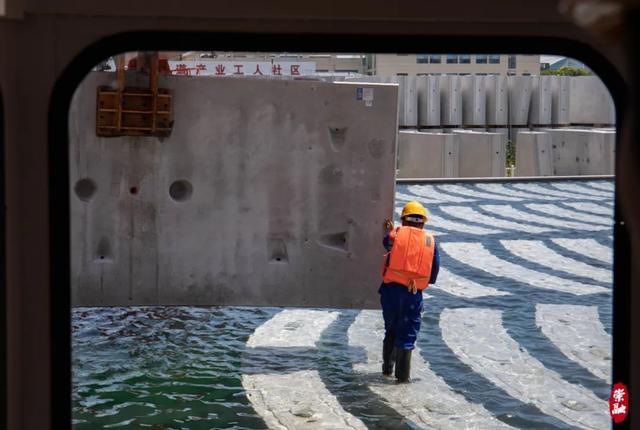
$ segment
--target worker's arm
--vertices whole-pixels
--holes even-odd
[[[383,239],[383,245],[387,251],[391,251],[393,245],[393,241],[391,237],[390,233],[386,233]]]
[[[393,244],[393,237],[391,233],[393,230],[393,222],[387,218],[383,224],[383,227],[385,231],[385,234],[383,240],[383,245],[385,249],[389,252],[390,252]]]
[[[440,260],[439,252],[437,244],[437,242],[434,246],[434,250],[433,259],[429,284],[435,284],[439,272]]]

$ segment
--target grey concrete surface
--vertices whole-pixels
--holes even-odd
[[[462,104],[461,81],[461,76],[441,76],[440,88],[441,94],[441,124],[444,126],[460,126],[462,123]]]
[[[521,131],[516,134],[516,163],[515,176],[520,176],[524,177],[533,176],[548,176],[553,174],[553,155],[551,145],[551,138],[548,133],[542,132]]]
[[[426,127],[439,126],[441,123],[441,105],[440,82],[440,76],[416,76],[416,87],[418,106],[418,125],[421,127]]]
[[[416,88],[416,76],[392,76],[389,80],[390,83],[397,83],[399,87],[398,92],[398,120],[399,126],[406,127],[418,127],[418,102]]]
[[[565,125],[569,124],[569,103],[570,99],[569,95],[570,87],[570,81],[571,77],[567,76],[551,76],[551,97],[552,101],[551,118],[551,123],[555,125]]]
[[[485,76],[486,100],[486,121],[487,125],[504,126],[508,125],[508,91],[507,76]]]
[[[463,110],[463,125],[468,126],[484,126],[487,124],[486,119],[486,106],[487,108],[485,81],[485,76],[470,76],[461,76],[461,87]]]
[[[425,178],[458,177],[458,137],[453,134],[400,131],[398,135],[398,178]]]
[[[70,153],[72,302],[74,306],[152,304],[235,304],[346,307],[378,307],[377,296],[369,293],[379,280],[381,222],[393,214],[394,173],[397,120],[397,85],[295,81],[162,77],[160,85],[173,91],[174,127],[171,136],[162,140],[144,137],[98,138],[95,134],[96,86],[111,83],[114,74],[91,73],[77,90],[70,111]],[[359,100],[357,88],[365,88],[364,99]]]
[[[509,100],[509,106],[510,124],[513,125],[523,126],[528,125],[528,117],[531,98],[531,94],[532,78],[529,76],[508,76]]]
[[[505,166],[506,146],[506,136],[501,133],[475,132],[471,131],[458,130],[453,133],[459,138],[459,177],[479,177],[488,176],[497,177],[506,176]]]
[[[608,90],[602,81],[597,76],[582,76],[578,77],[572,77],[570,81],[570,100],[569,119],[571,124],[615,124],[615,109],[613,101]]]
[[[552,81],[550,76],[534,76],[532,79],[531,102],[531,106],[529,114],[529,123],[533,125],[547,125],[552,123]]]
[[[565,128],[561,129],[548,129],[552,144],[554,175],[609,175],[614,174],[615,158],[615,132],[572,129]]]

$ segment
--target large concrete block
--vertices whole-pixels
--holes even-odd
[[[599,130],[561,129],[548,129],[547,132],[551,138],[553,157],[554,175],[607,175],[614,174],[615,158],[615,132]]]
[[[420,127],[436,127],[441,125],[441,109],[440,76],[416,76],[416,88],[418,104],[418,123]]]
[[[580,76],[571,78],[569,95],[570,99],[569,107],[569,120],[571,124],[593,124],[608,125],[615,124],[615,108],[612,97],[603,82],[596,76]]]
[[[394,76],[390,78],[391,83],[397,83],[399,87],[398,118],[399,126],[404,127],[418,127],[418,101],[416,89],[416,76],[403,76]]]
[[[615,137],[616,135],[614,131],[594,130],[587,133],[586,142],[582,159],[581,174],[592,175],[613,175],[615,172]]]
[[[462,105],[461,82],[460,76],[452,75],[447,76],[441,76],[440,88],[441,92],[441,124],[444,126],[462,126]]]
[[[398,149],[399,153],[398,174],[399,178],[427,178],[458,177],[458,141],[455,135],[440,133],[428,133],[409,131],[400,131],[398,138]]]
[[[461,77],[461,86],[463,113],[463,125],[468,126],[482,126],[486,125],[486,100],[485,77],[481,76],[470,75]]]
[[[397,85],[219,78],[162,77],[160,85],[173,91],[174,127],[171,136],[162,140],[145,137],[98,138],[95,134],[96,86],[112,83],[114,74],[93,73],[78,87],[70,111],[71,264],[73,305],[269,305],[339,307],[379,307],[375,289],[379,283],[381,222],[393,214],[397,116]]]
[[[552,81],[550,76],[532,76],[531,99],[531,106],[529,114],[529,123],[535,126],[552,124],[552,96],[551,85]]]
[[[474,131],[454,131],[458,139],[459,157],[459,177],[501,177],[506,176],[506,136],[501,133],[473,132]]]
[[[486,101],[486,123],[490,126],[506,126],[508,123],[508,88],[506,76],[491,75],[485,77]]]
[[[554,125],[568,125],[570,121],[569,118],[569,101],[570,81],[571,77],[567,76],[550,76],[551,80],[552,115],[551,122]]]
[[[530,76],[508,76],[509,96],[509,106],[510,124],[514,126],[524,126],[528,124],[528,118],[531,99],[531,92],[532,80]]]
[[[553,154],[551,144],[551,139],[549,133],[543,132],[521,131],[517,133],[515,141],[516,160],[515,169],[515,176],[548,176],[553,175]]]

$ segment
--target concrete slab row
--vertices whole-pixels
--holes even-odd
[[[452,133],[432,133],[400,131],[398,141],[398,177],[403,178],[471,177],[505,176],[505,161],[506,135],[502,133],[475,132],[466,130],[456,130]]]

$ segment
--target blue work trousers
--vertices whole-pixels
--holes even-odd
[[[423,308],[423,301],[422,292],[418,291],[416,294],[412,294],[407,287],[396,283],[382,283],[379,289],[381,303],[385,327],[385,337],[394,340],[394,346],[403,349],[413,349],[421,324],[421,315]]]

